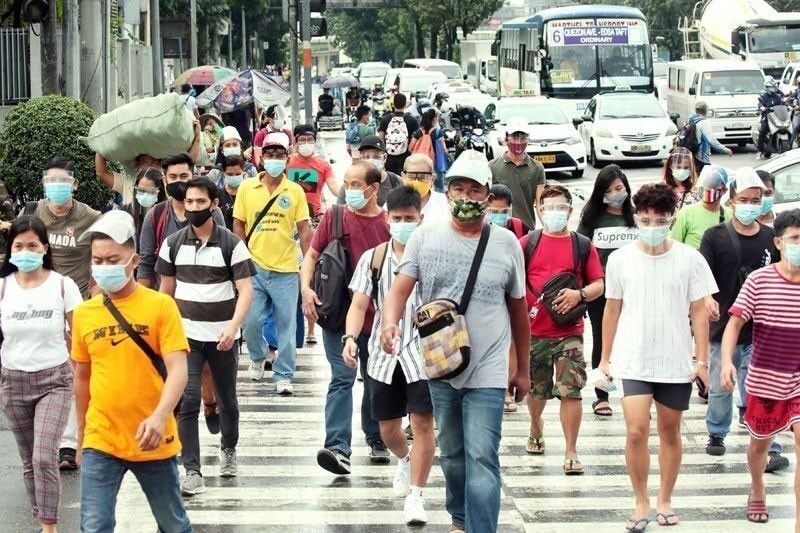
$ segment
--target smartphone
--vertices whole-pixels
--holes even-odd
[[[698,378],[694,379],[698,389],[698,394],[700,398],[708,400],[708,392],[705,385],[702,380],[698,377]]]

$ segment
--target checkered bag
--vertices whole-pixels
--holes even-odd
[[[490,225],[485,225],[473,260],[460,303],[447,299],[437,299],[420,306],[413,317],[413,321],[419,332],[426,376],[431,380],[442,380],[455,378],[469,366],[470,358],[470,342],[465,317],[491,230]]]

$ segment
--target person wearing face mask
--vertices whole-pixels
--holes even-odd
[[[523,257],[518,242],[511,232],[484,223],[492,175],[483,153],[465,150],[449,169],[445,179],[452,217],[448,224],[424,224],[415,229],[406,247],[395,278],[383,302],[381,341],[383,350],[389,354],[401,336],[400,323],[415,286],[419,301],[428,302],[442,298],[459,301],[464,293],[469,267],[475,257],[482,236],[486,235],[486,247],[475,282],[475,289],[464,317],[470,343],[470,359],[467,368],[453,379],[428,382],[438,433],[442,469],[445,478],[447,497],[446,508],[451,517],[451,532],[496,532],[500,506],[501,486],[499,450],[505,391],[508,386],[508,358],[513,336],[518,371],[510,381],[516,402],[521,401],[530,388],[528,353],[530,333],[526,307]]]
[[[630,186],[626,175],[618,165],[609,164],[598,173],[592,193],[583,210],[577,232],[590,239],[597,250],[601,264],[604,269],[612,252],[638,239],[638,231],[634,220]],[[597,368],[600,362],[602,350],[602,326],[606,299],[602,295],[588,304],[588,313],[592,330],[592,355],[591,359],[592,369]],[[595,387],[596,400],[592,404],[593,413],[600,417],[608,417],[613,415],[607,391]]]
[[[771,112],[773,107],[783,103],[783,95],[779,92],[777,83],[772,76],[766,76],[764,83],[764,89],[758,98],[758,107],[760,114],[759,132],[757,142],[757,160],[769,158],[772,155],[766,151],[766,140],[768,132],[767,114]]]
[[[0,328],[4,337],[1,351],[3,385],[0,389],[0,403],[7,417],[23,463],[23,477],[35,519],[39,522],[42,532],[55,533],[58,521],[59,501],[61,489],[59,471],[59,444],[70,417],[73,375],[69,364],[68,329],[72,322],[73,311],[83,299],[74,281],[55,272],[46,226],[39,218],[24,215],[11,223],[5,249],[5,260],[0,269]]]
[[[337,196],[340,192],[340,185],[334,176],[332,166],[322,157],[318,157],[315,152],[316,148],[317,132],[311,125],[297,125],[293,131],[296,141],[296,152],[291,154],[286,166],[288,179],[300,185],[305,193],[314,227],[322,214],[323,187],[327,186],[332,196]]]
[[[432,190],[435,177],[433,161],[427,156],[423,154],[411,154],[405,161],[402,175],[403,183],[415,189],[421,195],[423,222],[428,224],[446,222],[450,220],[450,206],[445,194]]]
[[[179,154],[163,160],[162,167],[164,174],[164,182],[167,199],[153,206],[147,213],[144,219],[139,237],[139,250],[140,260],[136,273],[138,282],[147,287],[158,288],[158,276],[154,269],[161,246],[166,238],[189,224],[186,214],[184,203],[187,182],[194,177],[194,164],[189,154]],[[225,221],[221,211],[216,207],[212,212],[212,216],[217,224],[224,227]]]
[[[219,190],[219,207],[223,214],[225,221],[225,227],[231,231],[233,230],[233,211],[238,190],[247,175],[244,170],[245,162],[241,156],[233,155],[226,157],[223,161],[222,166],[224,185]]]
[[[344,245],[347,255],[347,272],[353,272],[359,260],[365,252],[388,240],[391,236],[385,213],[378,205],[377,196],[382,175],[372,164],[358,160],[345,172],[344,183],[347,206],[331,208],[321,220],[303,262],[301,270],[301,290],[304,314],[308,318],[318,320],[317,304],[321,303],[312,286],[315,266],[321,255],[334,236],[334,217],[340,217]],[[357,370],[344,364],[342,352],[346,339],[344,330],[322,328],[322,332],[326,357],[331,368],[331,376],[326,401],[325,438],[324,447],[317,452],[317,462],[324,469],[339,475],[350,474],[353,399],[352,392]],[[365,379],[361,407],[361,428],[366,438],[371,463],[384,464],[389,463],[389,454],[381,438],[379,427],[373,418],[370,405],[371,382]],[[368,341],[372,330],[374,309],[369,305],[361,328],[356,337],[361,375],[367,376]]]
[[[139,238],[146,213],[156,204],[166,200],[166,196],[163,184],[163,175],[160,169],[154,168],[149,168],[139,171],[134,187],[134,197],[132,203],[123,206],[123,209],[132,215],[135,224],[137,248],[139,247]]]
[[[284,136],[284,140],[287,146],[291,147],[295,141],[292,131],[286,124],[286,112],[279,104],[275,104],[268,107],[261,115],[261,127],[255,135],[253,139],[253,163],[261,168],[263,143],[267,135],[273,133],[278,133]]]
[[[201,400],[201,375],[208,364],[219,404],[221,434],[219,476],[230,477],[238,474],[236,450],[239,434],[239,411],[236,393],[236,381],[238,372],[237,341],[252,298],[251,278],[256,271],[245,243],[228,230],[215,224],[210,213],[218,202],[216,186],[206,178],[195,178],[188,183],[185,204],[190,225],[169,237],[161,249],[156,268],[161,278],[160,291],[174,297],[181,313],[190,348],[188,363],[189,377],[178,418],[178,427],[182,448],[181,457],[186,473],[181,485],[182,495],[191,496],[206,491],[201,471],[198,426],[198,418]],[[219,269],[220,260],[229,268]]]
[[[731,315],[722,339],[722,386],[731,392],[740,378],[735,361],[739,336],[749,322],[753,325],[753,350],[745,381],[748,390],[744,423],[751,436],[747,453],[751,482],[746,513],[747,519],[752,522],[765,523],[769,520],[764,479],[764,467],[769,464],[772,438],[787,430],[793,431],[796,446],[800,439],[797,435],[800,409],[799,384],[797,369],[798,346],[800,340],[800,270],[800,209],[781,212],[775,219],[775,244],[781,255],[781,261],[753,272],[747,279],[729,311]],[[800,530],[800,514],[795,519],[795,531]],[[795,481],[795,494],[800,493],[800,488]]]
[[[663,183],[643,185],[633,197],[639,240],[614,251],[609,257],[606,272],[606,305],[603,326],[603,346],[599,370],[622,386],[622,404],[627,427],[625,458],[635,495],[636,506],[626,526],[628,531],[641,532],[648,526],[652,512],[648,489],[648,474],[650,467],[648,440],[651,424],[651,407],[655,400],[659,443],[659,469],[661,481],[655,508],[657,521],[662,527],[679,524],[679,516],[673,512],[671,498],[681,464],[682,449],[681,430],[682,413],[689,408],[693,382],[698,378],[707,388],[709,384],[709,319],[704,299],[717,291],[716,283],[706,261],[697,250],[669,238],[675,207],[673,188]],[[692,353],[696,354],[696,363],[692,363]]]
[[[189,533],[192,528],[181,497],[176,456],[181,448],[174,411],[187,385],[187,357],[189,349],[177,304],[171,297],[138,284],[133,276],[140,259],[135,249],[135,228],[131,215],[119,209],[105,214],[80,236],[81,242],[90,242],[92,275],[104,293],[79,305],[73,312],[71,357],[75,363],[74,391],[77,407],[80,442],[81,476],[80,531],[113,531],[115,523],[115,507],[120,486],[127,471],[131,471],[148,498],[150,509],[161,531]],[[132,337],[125,329],[138,335]]]
[[[487,222],[494,225],[505,228],[513,232],[516,237],[521,240],[531,229],[519,219],[512,216],[512,192],[508,187],[502,184],[496,184],[491,187],[487,210]]]
[[[377,197],[377,202],[379,207],[383,207],[388,193],[395,188],[399,187],[404,184],[399,175],[387,169],[386,164],[387,159],[385,142],[378,136],[369,136],[363,138],[359,148],[360,160],[370,164],[380,171],[381,179]],[[342,205],[346,205],[345,188],[341,187],[337,199],[337,204]]]
[[[707,165],[702,170],[698,181],[698,185],[702,195],[702,201],[684,208],[678,211],[675,224],[671,231],[672,238],[698,250],[705,231],[732,218],[732,211],[721,204],[721,200],[727,191],[727,187],[729,179],[727,171],[722,167],[714,165]]]
[[[493,182],[503,184],[511,189],[513,198],[512,207],[512,215],[520,220],[530,228],[536,228],[535,214],[539,196],[545,186],[545,173],[543,165],[533,159],[527,154],[528,136],[528,125],[525,119],[515,118],[508,121],[505,136],[505,143],[508,148],[507,152],[495,158],[490,164]]]
[[[757,170],[756,172],[764,184],[765,188],[762,197],[762,207],[761,216],[757,219],[759,223],[772,227],[775,219],[775,214],[773,210],[775,201],[776,189],[774,176],[768,172],[763,170]]]
[[[581,303],[588,303],[602,296],[604,290],[603,271],[597,250],[588,238],[568,230],[568,220],[572,213],[572,196],[565,187],[549,184],[540,195],[540,215],[544,228],[530,233],[519,241],[525,253],[531,338],[530,355],[531,390],[527,401],[531,422],[526,447],[527,454],[541,455],[545,453],[544,429],[542,414],[548,400],[555,398],[560,399],[560,419],[566,442],[563,470],[566,475],[583,475],[584,467],[578,456],[576,445],[581,421],[581,391],[586,383],[583,337],[583,316],[577,318],[573,324],[561,325],[555,322],[550,309],[545,308],[540,299],[546,283],[555,276],[566,272],[575,276],[577,283],[575,289],[563,288],[553,303],[553,312],[565,314]]]
[[[756,219],[761,213],[761,200],[765,187],[761,179],[751,167],[738,169],[730,186],[735,215],[730,221],[711,227],[703,236],[699,251],[706,258],[720,291],[705,300],[711,322],[710,339],[710,366],[711,380],[706,417],[706,424],[709,436],[705,452],[713,457],[726,454],[725,438],[729,432],[732,420],[732,394],[722,387],[720,375],[723,334],[728,323],[730,309],[740,292],[745,279],[754,271],[779,261],[779,253],[774,243],[775,233],[771,228],[758,223]],[[740,332],[733,359],[740,377],[738,384],[739,388],[738,421],[742,425],[746,412],[747,387],[744,383],[753,349],[753,329],[747,324]],[[781,455],[782,448],[776,439],[771,445],[767,472],[774,472],[788,467],[789,461]]]
[[[297,312],[299,289],[296,232],[299,236],[299,247],[306,254],[313,234],[307,202],[302,187],[288,179],[285,171],[289,147],[283,134],[275,133],[265,137],[263,148],[263,165],[265,169],[256,179],[246,180],[239,187],[233,211],[233,231],[248,247],[256,266],[256,275],[253,280],[253,301],[244,324],[244,337],[248,346],[250,359],[249,374],[252,381],[260,381],[264,375],[269,347],[263,336],[265,318],[271,305],[277,334],[278,356],[272,365],[274,387],[277,393],[283,395],[293,395],[293,381],[296,364],[296,348]]]
[[[358,345],[355,339],[359,336],[368,307],[374,302],[376,313],[369,341],[369,354],[366,379],[370,382],[370,399],[373,417],[378,420],[382,439],[398,460],[393,486],[395,495],[405,497],[404,516],[406,524],[425,524],[427,520],[422,493],[432,465],[435,449],[433,425],[433,411],[419,344],[419,334],[411,319],[418,303],[414,292],[408,300],[401,320],[399,350],[394,354],[384,352],[381,345],[381,312],[384,298],[389,292],[408,241],[423,220],[420,195],[413,189],[407,186],[392,191],[387,198],[387,213],[392,239],[364,253],[358,262],[350,286],[354,296],[347,315],[343,353],[344,364],[353,369],[358,363]],[[402,425],[402,418],[409,414],[414,437],[414,448],[409,448]]]
[[[684,207],[700,202],[703,197],[695,186],[697,180],[697,176],[694,164],[694,156],[687,148],[681,147],[677,147],[672,150],[671,156],[666,160],[663,170],[663,182],[670,186],[674,193],[676,200],[676,209],[680,210]]]
[[[255,177],[258,172],[255,166],[248,161],[242,151],[242,139],[237,129],[232,126],[227,126],[222,130],[214,168],[209,171],[207,177],[221,189],[225,187],[225,178],[223,166],[225,158],[233,156],[241,157],[244,161],[244,166],[243,170],[247,177]]]

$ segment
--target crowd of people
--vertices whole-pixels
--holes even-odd
[[[733,416],[733,387],[739,387],[738,421],[752,434],[748,454],[752,484],[743,518],[762,523],[769,519],[763,474],[789,467],[775,436],[800,421],[796,344],[800,337],[800,210],[772,214],[773,177],[746,167],[732,173],[707,163],[698,174],[694,153],[677,147],[665,164],[662,180],[633,192],[624,172],[614,164],[602,169],[582,213],[575,213],[569,189],[545,182],[543,166],[526,154],[529,131],[525,122],[511,121],[505,135],[509,151],[490,162],[480,153],[467,150],[442,174],[432,156],[412,150],[429,131],[405,115],[399,94],[394,111],[352,149],[359,154],[340,181],[315,148],[318,132],[309,124],[288,130],[277,110],[267,110],[254,147],[246,149],[235,127],[220,128],[213,171],[199,175],[197,149],[158,161],[142,154],[136,177],[117,175],[97,156],[97,177],[128,200],[103,215],[72,198],[79,182],[70,161],[56,155],[43,170],[44,199],[26,204],[7,230],[6,260],[0,268],[0,323],[3,335],[0,399],[17,442],[33,514],[44,532],[55,532],[59,520],[60,469],[81,469],[80,529],[87,533],[114,531],[116,497],[125,472],[134,473],[161,532],[192,531],[183,500],[205,490],[199,443],[200,412],[211,434],[219,434],[219,476],[238,474],[239,407],[236,388],[239,357],[246,343],[249,379],[260,383],[269,374],[276,395],[293,396],[298,347],[321,340],[330,369],[322,444],[315,458],[322,469],[339,476],[352,473],[354,388],[358,373],[365,379],[359,417],[371,464],[397,463],[391,483],[409,525],[428,522],[423,493],[438,449],[453,532],[496,531],[502,494],[499,455],[503,416],[526,401],[531,423],[524,450],[531,455],[547,454],[542,413],[549,399],[558,399],[565,446],[563,475],[580,477],[587,469],[578,452],[583,393],[594,388],[593,414],[613,417],[608,391],[619,386],[627,432],[625,455],[636,504],[625,530],[642,532],[651,520],[667,526],[680,522],[671,500],[681,463],[681,421],[696,384],[707,401],[708,455],[723,455]],[[655,401],[661,487],[653,507],[648,492],[650,412]],[[592,330],[592,356],[584,355],[584,316]]]

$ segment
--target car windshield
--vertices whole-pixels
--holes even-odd
[[[414,93],[419,92],[427,92],[432,84],[442,81],[442,73],[434,72],[405,76],[401,76],[400,81],[400,91],[405,92],[410,92]]]
[[[377,77],[384,77],[387,72],[388,72],[389,68],[388,66],[374,65],[362,65],[359,75],[361,77],[368,77],[372,78]]]
[[[497,81],[497,60],[491,60],[487,62],[487,69],[486,78],[491,81]]]
[[[771,26],[756,28],[749,34],[750,48],[750,52],[775,52],[800,51],[800,26],[794,25],[792,26]]]
[[[425,67],[426,70],[443,73],[448,79],[462,79],[462,73],[460,67],[457,65],[436,65],[432,66]]]
[[[563,124],[567,122],[567,118],[563,111],[557,106],[552,105],[513,103],[515,104],[505,104],[499,107],[497,117],[501,124],[506,124],[511,118],[522,118],[530,124],[538,125],[559,124]]]
[[[600,117],[604,119],[631,118],[661,118],[665,116],[663,109],[655,98],[642,95],[641,97],[615,97],[604,99],[600,106]]]
[[[703,72],[701,79],[701,95],[730,94],[741,93],[758,94],[763,90],[764,78],[760,71],[756,70],[735,70],[737,71]]]

